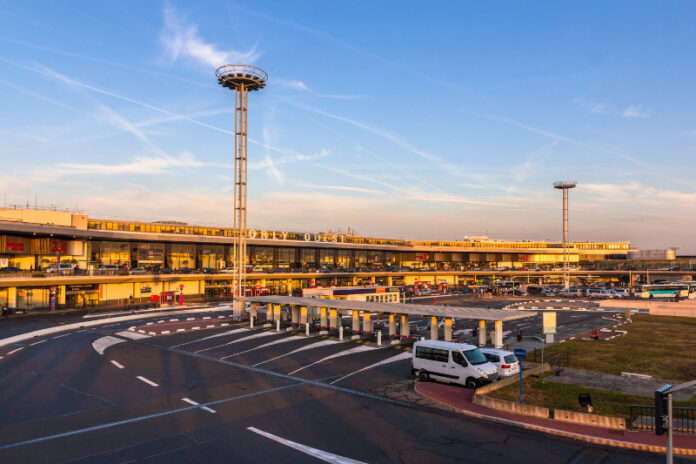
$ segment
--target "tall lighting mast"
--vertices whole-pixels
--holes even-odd
[[[561,181],[553,183],[554,189],[559,189],[563,191],[563,269],[564,289],[569,289],[569,266],[567,250],[568,238],[568,190],[576,187],[577,182],[573,181]]]
[[[245,296],[247,250],[246,246],[247,228],[247,131],[247,104],[249,91],[256,91],[264,88],[269,76],[261,69],[254,66],[233,64],[222,66],[216,70],[216,76],[219,84],[235,91],[235,143],[234,150],[235,160],[234,165],[235,177],[234,200],[234,228],[233,263],[234,268],[233,279],[233,297]],[[235,313],[240,314],[242,308],[236,299]]]

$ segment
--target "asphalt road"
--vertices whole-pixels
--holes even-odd
[[[409,351],[400,346],[377,347],[361,340],[341,342],[329,337],[305,337],[286,332],[231,326],[133,339],[122,334],[133,322],[67,332],[60,335],[36,339],[24,345],[0,347],[0,463],[71,463],[308,462],[339,462],[433,462],[588,463],[663,462],[663,456],[607,448],[478,420],[437,408],[423,401],[409,402]],[[406,402],[383,396],[386,386],[401,385]],[[118,342],[99,355],[92,343],[107,336]],[[178,327],[181,322],[150,322],[154,325]]]

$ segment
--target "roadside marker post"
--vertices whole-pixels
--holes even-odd
[[[523,360],[526,356],[526,349],[516,348],[514,350],[514,355],[518,358],[520,365],[520,404],[524,403],[523,402],[523,381],[522,370],[523,372],[522,363]]]

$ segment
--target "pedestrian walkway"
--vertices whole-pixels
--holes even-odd
[[[416,384],[415,391],[435,401],[450,407],[459,412],[473,417],[521,427],[555,435],[567,437],[598,444],[638,450],[662,453],[666,452],[666,436],[656,436],[654,432],[621,430],[611,430],[603,428],[556,421],[552,419],[539,419],[486,408],[472,403],[474,391],[465,389],[461,387],[430,382]],[[674,452],[677,455],[696,456],[696,435],[674,435]]]

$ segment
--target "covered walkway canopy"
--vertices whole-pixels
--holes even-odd
[[[396,317],[401,316],[401,337],[410,337],[408,316],[431,317],[431,338],[438,339],[438,318],[444,318],[444,340],[452,340],[452,327],[454,319],[479,320],[479,345],[486,345],[486,322],[491,321],[495,322],[495,347],[502,347],[502,321],[510,321],[534,316],[538,313],[485,308],[394,303],[379,303],[362,301],[280,296],[250,296],[239,298],[239,301],[249,301],[252,305],[251,316],[255,318],[258,304],[267,304],[271,309],[271,318],[279,321],[281,305],[291,306],[292,324],[307,324],[307,308],[319,308],[321,320],[321,328],[342,330],[338,317],[338,311],[351,311],[353,318],[353,332],[373,333],[372,314],[389,314],[389,335],[396,338]],[[360,311],[363,315],[362,332],[359,325]],[[327,308],[330,312],[330,317],[327,325]]]

